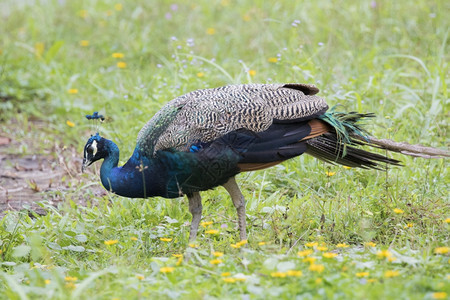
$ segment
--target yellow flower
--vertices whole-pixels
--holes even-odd
[[[368,284],[369,283],[373,283],[377,281],[376,279],[367,279]]]
[[[260,242],[257,244],[260,246],[266,245],[266,242],[262,242],[264,241]]]
[[[251,19],[250,15],[246,14],[242,16],[243,21],[247,22],[251,20]]]
[[[403,214],[404,212],[402,209],[396,208],[392,210],[394,211],[393,212],[397,214]]]
[[[409,228],[411,228],[415,225],[412,223],[406,223],[408,224],[404,227]]]
[[[302,272],[303,271],[297,270],[290,270],[286,272],[287,276],[299,277],[303,275]]]
[[[300,251],[296,254],[300,257],[304,257],[309,255],[313,253],[313,250],[309,249],[307,249],[305,250]]]
[[[343,166],[344,169],[353,169],[351,167],[347,166]]]
[[[302,262],[310,262],[308,263],[313,264],[317,259],[314,257],[307,257],[303,259]]]
[[[389,270],[385,272],[384,275],[386,278],[390,278],[394,277],[399,276],[400,272],[397,270]]]
[[[449,224],[450,222],[450,218],[446,218],[445,221],[445,223]]]
[[[189,247],[193,248],[197,248],[200,246],[197,244],[193,243],[189,243]]]
[[[397,258],[395,257],[388,257],[388,261],[391,262],[393,262],[397,260]]]
[[[123,68],[121,69],[126,68],[127,64],[124,62],[117,62],[117,67],[119,68]]]
[[[254,70],[249,70],[248,73],[250,76],[255,76],[256,75],[256,71]]]
[[[213,229],[205,231],[206,234],[212,234],[210,235],[217,234],[219,233],[219,230]]]
[[[83,19],[87,18],[88,14],[87,10],[80,10],[79,12],[78,10],[78,14],[81,18],[85,18]]]
[[[124,54],[122,53],[121,53],[115,52],[117,53],[112,53],[112,57],[115,58],[124,58]]]
[[[226,278],[222,278],[223,281],[227,283],[235,283],[237,281],[236,278],[228,277],[224,277]]]
[[[235,249],[242,247],[240,245],[236,244],[231,244],[229,245],[233,248],[237,248]]]
[[[324,251],[328,250],[328,248],[324,246],[320,246],[316,248],[316,249],[320,251]]]
[[[344,243],[339,243],[335,246],[338,248],[347,248],[350,246]]]
[[[123,8],[122,4],[119,3],[114,5],[114,9],[117,11],[121,11]]]
[[[172,254],[172,256],[178,258],[183,257],[183,254]]]
[[[160,270],[161,273],[169,273],[173,272],[175,268],[173,267],[161,267]]]
[[[334,258],[338,256],[338,255],[339,254],[330,252],[326,252],[322,254],[324,256],[322,257],[329,258]]]
[[[276,63],[278,61],[277,57],[269,57],[267,61],[271,63]]]
[[[326,174],[328,177],[334,176],[336,173],[336,172],[327,171]]]
[[[180,264],[183,262],[183,258],[182,254],[179,258],[178,256],[178,259],[176,263],[176,266],[182,265]]]
[[[67,119],[66,124],[70,127],[74,127],[75,125],[76,124],[72,122],[68,120]]]
[[[368,277],[369,276],[369,272],[358,272],[360,273],[356,273],[356,277]]]
[[[305,246],[308,247],[313,247],[318,246],[318,242],[308,242],[310,243],[306,243]]]
[[[64,285],[68,288],[71,289],[75,289],[76,285],[72,282],[68,282]]]
[[[133,236],[129,238],[131,239],[129,240],[136,241],[138,240],[138,238]]]
[[[204,77],[204,73],[203,72],[199,72],[195,75],[200,78],[203,77]]]
[[[224,255],[224,253],[222,252],[216,252],[218,251],[214,252],[213,253],[212,252],[213,256],[218,257],[220,257]]]
[[[206,222],[201,222],[200,224],[202,227],[206,227],[213,224],[213,221],[207,221],[209,222],[204,221]]]
[[[139,280],[143,280],[146,278],[142,275],[136,275],[135,277]]]
[[[317,284],[321,284],[323,280],[322,278],[316,278],[315,283]]]
[[[278,272],[273,272],[269,275],[271,275],[271,277],[283,278],[287,276],[287,273],[283,272],[280,272],[276,271]]]
[[[437,247],[439,248],[435,248],[434,251],[435,254],[445,254],[449,252],[450,250],[450,248],[448,247]]]
[[[65,277],[65,281],[72,282],[76,281],[79,279],[77,277],[67,276]]]
[[[378,251],[377,254],[378,258],[387,258],[392,256],[392,253],[390,251],[386,250],[380,250],[382,251]]]
[[[68,93],[71,94],[77,94],[78,93],[78,89],[72,88],[73,89],[68,89]]]
[[[241,281],[242,282],[246,281],[246,278],[242,277],[235,277],[234,279],[237,281]]]
[[[113,245],[119,242],[117,241],[119,240],[108,240],[104,241],[104,244],[107,245]]]
[[[447,299],[447,293],[445,292],[434,292],[436,293],[432,293],[432,298],[435,299]]]
[[[164,242],[168,242],[172,241],[172,238],[160,238],[160,240]]]
[[[309,270],[312,271],[320,273],[325,269],[324,266],[325,265],[319,264],[314,264],[314,263],[309,266]]]
[[[367,247],[375,247],[376,245],[376,243],[372,242],[366,242],[364,245]]]
[[[213,28],[208,28],[206,32],[208,35],[214,35],[216,32],[217,31]]]
[[[82,40],[79,42],[80,46],[85,47],[89,46],[89,41],[87,40]]]
[[[212,259],[214,260],[210,260],[210,263],[214,265],[215,265],[219,264],[223,262],[221,259]]]
[[[223,277],[227,277],[231,275],[231,273],[229,272],[225,272],[221,273],[222,278]]]
[[[248,240],[242,240],[239,242],[235,244],[239,246],[239,247],[244,245],[248,243]]]
[[[46,285],[50,284],[51,282],[51,280],[47,279],[44,281]]]

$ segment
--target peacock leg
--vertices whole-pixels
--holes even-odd
[[[190,228],[190,233],[189,240],[190,242],[195,240],[197,236],[197,233],[202,213],[202,208],[201,197],[199,192],[195,192],[191,194],[187,194],[187,195],[189,202],[189,210],[192,215],[192,220]]]
[[[247,240],[246,227],[246,222],[245,203],[245,199],[240,190],[235,180],[235,177],[231,177],[227,183],[223,184],[223,186],[231,196],[233,203],[237,211],[239,228],[240,232],[240,240]]]

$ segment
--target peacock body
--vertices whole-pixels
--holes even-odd
[[[84,150],[83,169],[99,159],[104,159],[100,172],[101,182],[107,190],[122,196],[134,198],[144,198],[158,196],[173,198],[187,195],[192,219],[190,239],[195,239],[202,209],[200,192],[222,185],[230,194],[238,213],[241,240],[246,239],[245,226],[245,201],[233,177],[241,172],[263,169],[300,155],[306,153],[328,162],[363,168],[378,168],[380,162],[399,166],[399,161],[355,147],[355,145],[369,145],[400,152],[400,148],[370,138],[358,122],[372,114],[340,113],[329,110],[324,99],[316,96],[319,90],[314,85],[300,84],[242,84],[194,91],[179,97],[166,104],[139,132],[134,153],[124,165],[119,168],[119,148],[111,141],[96,134],[87,141]]]

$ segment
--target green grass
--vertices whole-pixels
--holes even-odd
[[[71,175],[63,179],[68,188],[52,194],[42,194],[42,206],[48,210],[48,215],[31,218],[25,212],[8,212],[0,222],[0,298],[101,299],[175,298],[198,299],[230,298],[335,299],[431,299],[450,294],[450,267],[448,253],[438,254],[434,249],[449,245],[448,167],[444,160],[415,159],[394,155],[406,166],[383,171],[350,169],[324,164],[310,157],[303,156],[264,171],[242,174],[238,178],[247,201],[249,245],[245,248],[236,249],[230,246],[238,241],[235,210],[225,191],[221,188],[203,193],[204,221],[214,221],[207,229],[218,229],[220,234],[208,234],[202,229],[195,249],[187,245],[190,216],[185,199],[169,200],[159,198],[131,200],[112,195],[98,196],[94,191],[100,183],[97,173],[79,174],[74,158],[61,149],[75,147],[81,157],[84,144],[93,130],[83,116],[97,109],[108,117],[100,132],[120,145],[122,163],[131,155],[139,129],[168,100],[192,90],[234,83],[306,82],[316,84],[330,105],[341,104],[345,109],[378,114],[368,128],[374,136],[445,148],[448,141],[448,45],[449,23],[447,1],[227,1],[161,1],[135,1],[116,6],[116,1],[28,1],[7,0],[0,3],[0,122],[1,134],[14,138],[14,148],[4,148],[5,152],[25,155],[43,153],[62,159]],[[317,248],[308,256],[317,258],[313,266],[324,265],[321,273],[297,255],[310,242],[317,242],[339,256],[325,259]],[[65,199],[56,210],[46,202],[54,196]],[[221,264],[212,265],[214,251],[224,252]],[[173,254],[191,255],[179,264]],[[289,276],[288,270],[302,271],[302,277]],[[387,249],[394,260],[376,254]],[[175,267],[172,272],[162,273],[160,267]],[[113,58],[112,53],[124,53],[124,58]],[[117,68],[117,62],[126,62],[126,68]],[[106,240],[117,240],[117,244],[105,245]],[[79,198],[89,199],[85,205],[80,205]],[[337,248],[338,243],[345,243],[349,248]],[[367,277],[357,277],[362,272],[368,272]],[[36,120],[46,125],[37,127]]]

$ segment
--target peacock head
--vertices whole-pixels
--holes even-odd
[[[82,173],[89,166],[94,162],[101,159],[106,157],[107,155],[107,148],[105,144],[106,140],[97,133],[96,134],[90,137],[87,142],[84,148],[84,155],[82,167]]]

